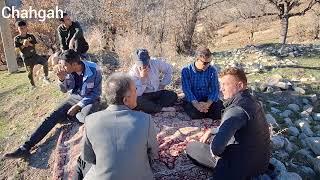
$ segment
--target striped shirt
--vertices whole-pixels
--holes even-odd
[[[189,102],[191,102],[195,100],[200,102],[211,100],[211,101],[216,102],[219,98],[219,86],[217,70],[212,66],[211,65],[204,71],[200,71],[196,70],[194,63],[193,63],[182,69],[182,88],[185,95],[185,99]]]

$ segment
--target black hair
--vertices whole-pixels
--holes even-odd
[[[59,19],[60,22],[64,22],[64,17],[69,15],[65,12],[64,11],[62,18]]]
[[[59,59],[64,60],[66,61],[64,62],[70,63],[68,64],[77,63],[79,64],[80,62],[80,55],[72,49],[69,49],[63,52],[59,55]]]
[[[25,21],[21,20],[19,21],[17,21],[16,24],[17,27],[27,26],[27,23]]]

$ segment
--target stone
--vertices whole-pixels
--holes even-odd
[[[308,111],[304,111],[300,113],[300,117],[305,118],[306,118],[310,117],[310,113],[306,112]]]
[[[310,96],[312,104],[313,102],[314,104],[317,100],[318,99],[316,94],[314,94]]]
[[[271,105],[279,105],[281,104],[275,101],[268,100],[267,102]]]
[[[298,87],[294,87],[294,91],[298,93],[303,95],[304,93],[305,95],[305,90],[302,88]]]
[[[302,100],[304,104],[310,104],[309,100],[305,98],[302,99]]]
[[[274,179],[276,180],[302,180],[302,179],[297,173],[289,172],[285,172],[283,173],[282,173],[278,176]]]
[[[285,173],[287,170],[284,164],[280,161],[275,158],[271,158],[269,162],[270,163],[275,167],[275,171],[274,169],[275,174],[280,175],[278,174]]]
[[[306,143],[309,148],[318,156],[320,155],[320,137],[308,137],[310,138],[306,138]]]
[[[280,150],[281,151],[276,151],[273,153],[273,157],[277,158],[278,159],[282,162],[287,161],[289,156],[289,155],[286,151]]]
[[[276,121],[274,117],[270,114],[266,114],[265,116],[268,123],[273,127],[279,127],[279,126]]]
[[[284,147],[284,138],[282,136],[276,135],[278,136],[273,136],[271,139],[273,149],[276,150],[280,149]]]
[[[298,112],[300,109],[299,105],[295,104],[290,104],[288,105],[288,109],[289,109],[295,112]]]
[[[299,162],[300,163],[305,165],[310,164],[314,163],[313,162],[312,152],[308,151],[310,150],[304,149],[300,149],[302,150],[298,150],[293,156],[295,161]]]
[[[313,120],[318,121],[320,121],[320,113],[314,113],[313,116]]]
[[[294,113],[290,110],[285,110],[284,112],[280,113],[280,116],[283,117],[288,117],[292,115]]]
[[[311,136],[315,133],[313,133],[308,122],[304,120],[300,120],[296,122],[296,124],[299,128],[300,126],[301,131],[307,135],[307,136]]]
[[[293,124],[290,118],[286,118],[285,117],[284,122],[287,126],[292,126]]]
[[[314,179],[316,178],[316,174],[310,167],[304,166],[299,166],[296,172],[303,178],[301,179]]]
[[[289,82],[279,82],[274,85],[274,86],[279,88],[283,90],[285,90],[289,89],[290,85],[291,86],[293,85]]]
[[[302,133],[297,137],[301,140],[308,138],[308,137],[305,133]]]
[[[282,111],[276,108],[272,107],[271,108],[271,112],[275,114],[276,114],[281,112]]]
[[[320,159],[316,158],[314,158],[312,162],[312,164],[314,171],[318,174],[320,174]]]
[[[308,104],[309,105],[306,105],[303,107],[303,111],[306,111],[307,113],[311,113],[313,110],[314,109],[312,105]]]
[[[288,128],[288,131],[289,135],[296,136],[298,136],[300,132],[299,131],[296,127],[291,126],[291,127]]]

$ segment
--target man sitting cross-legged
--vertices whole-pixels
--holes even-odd
[[[177,94],[173,91],[165,90],[165,86],[171,83],[172,76],[173,70],[172,66],[161,59],[152,57],[151,59],[148,52],[146,49],[137,49],[136,54],[137,58],[135,64],[132,68],[130,72],[136,82],[138,98],[137,102],[137,106],[136,110],[140,110],[149,113],[157,113],[161,111],[175,111],[174,107],[170,107],[176,102],[177,98]],[[160,78],[162,74],[163,78]]]
[[[209,49],[201,47],[197,51],[196,58],[195,62],[182,69],[182,88],[185,95],[183,106],[186,113],[193,119],[210,118],[214,120],[221,118],[221,111],[223,108],[222,102],[219,98],[219,85],[217,72],[215,68],[210,65],[211,61],[211,53]]]
[[[85,124],[85,133],[83,139],[83,147],[81,155],[78,160],[74,180],[86,179],[121,180],[149,180],[154,179],[150,164],[151,160],[158,157],[158,144],[156,138],[156,132],[155,125],[150,115],[142,112],[132,110],[137,106],[137,95],[135,83],[128,75],[121,73],[115,73],[108,78],[105,87],[106,97],[109,107],[105,110],[94,113],[86,117]]]
[[[270,155],[270,137],[269,130],[261,104],[252,96],[247,88],[247,80],[243,70],[235,68],[225,69],[221,74],[221,88],[225,102],[226,108],[222,117],[222,121],[217,131],[208,130],[200,140],[202,142],[192,142],[187,145],[187,154],[197,163],[210,168],[213,168],[213,179],[240,180],[245,180],[264,173],[268,168]],[[210,145],[205,144],[212,134],[216,134],[215,135]]]
[[[70,119],[79,121],[84,123],[84,117],[88,115],[94,105],[98,105],[99,103],[101,92],[101,85],[102,77],[100,69],[95,63],[80,60],[80,56],[73,50],[67,50],[60,55],[60,60],[61,66],[58,71],[57,75],[59,79],[60,90],[65,93],[70,90],[70,94],[69,98],[62,103],[47,117],[44,120],[40,125],[33,133],[29,139],[20,147],[12,153],[8,153],[3,156],[6,158],[19,158],[26,157],[29,153],[30,149],[43,139],[54,127],[58,123]]]

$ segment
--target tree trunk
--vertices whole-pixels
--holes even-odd
[[[187,54],[191,54],[192,52],[192,48],[193,36],[195,29],[196,26],[198,13],[196,12],[195,11],[192,15],[192,18],[187,22],[187,26],[182,31],[182,37],[180,37],[176,40],[181,41],[177,43],[177,51],[178,53]]]
[[[286,15],[282,17],[281,20],[281,25],[280,38],[280,42],[282,45],[283,47],[286,43],[288,30],[289,19],[287,15]]]

